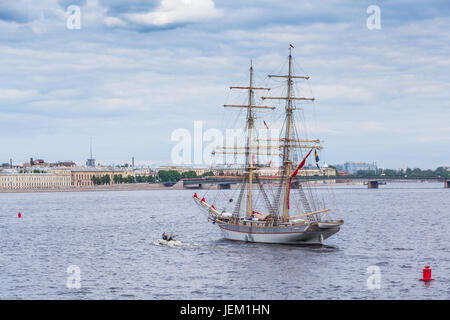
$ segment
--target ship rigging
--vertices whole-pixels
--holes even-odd
[[[297,192],[293,193],[293,180],[302,170],[309,156],[314,151],[318,160],[317,151],[322,149],[321,141],[317,139],[300,138],[297,131],[294,116],[297,101],[314,102],[314,98],[298,96],[294,96],[294,80],[308,80],[310,76],[295,75],[293,71],[292,50],[293,46],[289,45],[288,72],[280,75],[270,74],[268,78],[280,79],[285,80],[286,92],[285,96],[262,96],[261,101],[268,102],[273,100],[285,102],[283,113],[284,119],[283,130],[279,138],[257,139],[255,130],[256,111],[267,111],[274,112],[278,111],[273,105],[256,105],[255,92],[270,92],[271,88],[254,86],[254,72],[252,62],[249,71],[249,86],[233,86],[229,89],[244,90],[248,93],[247,104],[225,104],[224,108],[238,108],[246,110],[245,145],[240,147],[220,147],[212,153],[216,155],[239,154],[245,157],[241,186],[239,186],[237,195],[229,198],[228,203],[214,202],[194,194],[193,199],[201,208],[207,211],[209,219],[220,228],[227,239],[254,242],[292,244],[323,244],[324,240],[340,230],[344,220],[332,219],[330,214],[332,210],[326,207],[320,209],[307,183],[295,181],[295,188]],[[280,158],[281,164],[276,182],[269,184],[264,183],[260,171],[260,165],[253,159],[257,155],[272,155],[276,153]],[[298,157],[295,150],[306,150],[305,154],[301,151],[302,160],[297,164]],[[259,145],[260,141],[267,144]]]

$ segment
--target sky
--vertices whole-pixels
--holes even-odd
[[[309,76],[307,93],[315,97],[313,116],[316,136],[324,141],[326,162],[332,164],[354,161],[375,162],[382,167],[393,168],[418,167],[427,169],[450,165],[450,6],[446,0],[353,1],[183,0],[78,0],[2,1],[0,5],[0,162],[23,163],[32,157],[53,161],[71,160],[81,164],[89,157],[89,143],[92,136],[94,159],[105,164],[130,162],[134,155],[137,164],[160,165],[171,163],[171,152],[176,144],[170,137],[174,131],[183,127],[193,133],[194,121],[203,121],[203,130],[223,127],[223,105],[229,100],[229,85],[245,85],[250,59],[255,69],[256,78],[264,81],[266,75],[285,66],[289,44],[294,44],[293,54],[297,66]],[[367,20],[373,13],[366,10],[372,5],[380,7],[380,29],[368,29]],[[73,28],[73,21],[67,9],[72,4],[80,9],[80,28]]]

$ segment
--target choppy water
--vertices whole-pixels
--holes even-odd
[[[224,240],[217,226],[210,224],[191,199],[192,191],[150,191],[69,193],[0,194],[0,298],[7,299],[450,299],[450,228],[449,223],[450,189],[444,189],[442,183],[423,183],[419,184],[389,184],[376,190],[368,190],[366,186],[334,187],[344,225],[340,232],[327,240],[329,247],[317,248],[241,243]],[[154,244],[163,231],[172,231],[178,234],[181,241],[196,245],[192,247],[171,248]],[[81,271],[81,289],[70,289],[66,287],[68,265],[77,265]],[[380,266],[381,276],[380,289],[369,290],[367,286],[367,266]],[[435,281],[429,286],[418,280],[426,263],[431,265]],[[19,211],[23,214],[21,220],[16,216]]]

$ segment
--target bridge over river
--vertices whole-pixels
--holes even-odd
[[[450,178],[430,177],[384,177],[362,176],[297,176],[293,178],[292,183],[294,189],[301,181],[339,181],[346,182],[355,181],[367,183],[368,188],[378,188],[378,186],[384,184],[389,181],[403,182],[407,182],[420,181],[418,182],[428,181],[443,182],[445,188],[450,188]],[[216,185],[220,189],[230,189],[232,184],[238,184],[243,182],[245,176],[210,176],[206,177],[192,178],[182,180],[183,184],[183,188],[202,188],[207,185]],[[279,180],[279,177],[273,176],[260,176],[259,180],[265,183],[275,182]]]

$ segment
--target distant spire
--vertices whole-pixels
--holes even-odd
[[[86,162],[86,166],[91,167],[95,167],[95,159],[93,159],[92,146],[92,135],[90,138],[90,157]]]

